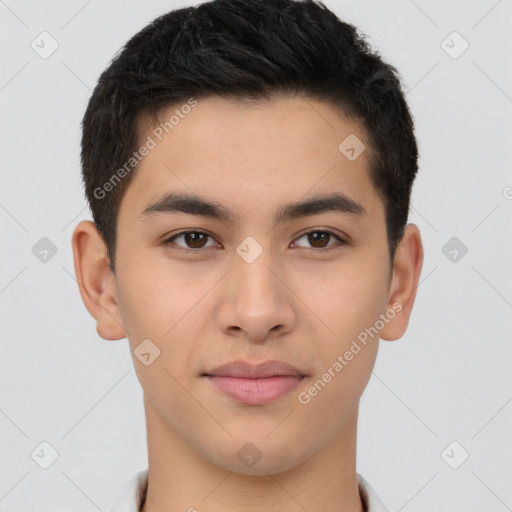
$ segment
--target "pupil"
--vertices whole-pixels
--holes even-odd
[[[185,235],[186,243],[193,248],[201,248],[203,245],[200,240],[198,241],[202,236],[203,238],[203,242],[206,237],[207,236],[201,233],[188,233],[186,234]],[[198,244],[199,245],[194,245],[194,244]]]
[[[315,232],[309,235],[309,242],[314,246],[313,242],[317,242],[319,238],[323,238],[325,242],[325,243],[320,245],[320,247],[324,247],[327,243],[329,234],[327,233],[319,232]]]

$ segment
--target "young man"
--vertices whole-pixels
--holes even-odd
[[[359,401],[372,373],[380,339],[396,340],[406,332],[422,267],[423,252],[419,228],[407,222],[411,189],[416,174],[418,153],[411,119],[395,68],[383,62],[349,24],[343,23],[320,2],[284,0],[217,0],[164,14],[132,38],[99,79],[83,119],[82,163],[85,188],[95,222],[82,221],[73,233],[74,266],[83,301],[96,322],[98,335],[107,340],[128,338],[138,379],[144,392],[149,468],[133,476],[111,511],[287,512],[310,511],[377,512],[387,510],[356,468],[356,438]]]

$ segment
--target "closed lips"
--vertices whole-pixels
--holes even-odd
[[[275,360],[268,361],[255,365],[244,361],[238,360],[217,367],[203,374],[205,376],[227,377],[252,379],[265,378],[279,376],[291,376],[301,378],[305,376],[302,372],[287,363]]]

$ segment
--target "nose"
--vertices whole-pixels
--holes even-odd
[[[268,252],[264,251],[254,262],[248,263],[236,255],[233,268],[223,281],[221,292],[221,304],[218,310],[218,321],[220,329],[232,336],[242,337],[254,342],[259,342],[278,337],[290,332],[295,328],[298,317],[296,307],[298,300],[293,293],[289,275],[272,260]]]

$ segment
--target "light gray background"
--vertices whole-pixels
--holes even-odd
[[[401,340],[382,343],[374,373],[361,402],[357,468],[392,511],[499,512],[512,509],[512,396],[510,323],[512,310],[512,177],[511,173],[512,111],[512,1],[326,0],[326,5],[366,34],[373,46],[400,71],[415,120],[420,152],[420,174],[415,184],[410,221],[420,226],[425,248],[425,262],[409,329]],[[0,82],[2,187],[0,191],[1,257],[0,282],[1,331],[0,468],[0,511],[107,510],[134,472],[147,467],[145,428],[141,389],[134,371],[127,341],[102,341],[82,303],[74,276],[70,239],[75,223],[90,216],[83,196],[79,164],[80,123],[90,94],[102,70],[126,40],[158,15],[186,4],[178,1],[69,1],[0,0],[2,59]],[[30,46],[43,30],[49,32],[60,46],[49,58],[43,60]],[[42,469],[30,455],[46,440],[60,455],[48,469]],[[59,251],[44,264],[31,251],[42,237],[48,237]],[[469,249],[454,263],[441,250],[455,236]],[[458,59],[449,56],[463,47],[461,40],[449,35],[456,30],[470,46]],[[457,461],[464,449],[470,456],[458,469],[452,469],[444,460]],[[443,459],[441,453],[453,440],[460,444]]]

